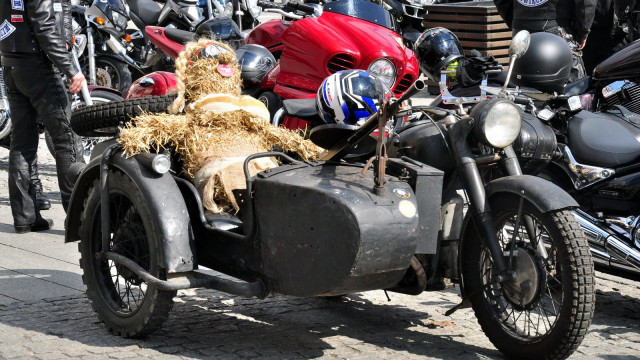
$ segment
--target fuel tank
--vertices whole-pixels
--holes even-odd
[[[398,283],[405,273],[416,250],[421,226],[419,220],[418,201],[410,185],[393,177],[388,177],[384,195],[373,194],[373,171],[362,172],[362,167],[342,164],[320,166],[280,167],[261,173],[255,178],[253,188],[258,231],[262,272],[266,277],[270,287],[276,293],[299,296],[335,295],[390,287]],[[439,207],[439,201],[432,206]]]
[[[125,96],[126,99],[153,96],[162,96],[177,91],[177,86],[176,75],[173,73],[161,71],[157,71],[144,76],[134,81],[129,88]]]
[[[593,80],[598,81],[604,81],[624,79],[630,79],[640,77],[640,40],[637,40],[626,47],[615,53],[595,67],[593,75]]]

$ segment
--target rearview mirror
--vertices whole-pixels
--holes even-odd
[[[530,42],[530,33],[525,30],[520,30],[513,38],[509,50],[509,56],[511,57],[515,56],[517,58],[521,57],[527,50],[529,46]]]

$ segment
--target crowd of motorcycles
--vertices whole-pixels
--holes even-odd
[[[512,39],[508,72],[492,58],[465,56],[454,35],[446,29],[425,29],[421,19],[425,3],[411,0],[271,2],[257,0],[106,0],[81,1],[73,7],[76,54],[89,84],[72,117],[72,129],[83,138],[91,158],[72,172],[76,184],[68,210],[65,241],[80,241],[81,265],[91,305],[111,332],[126,337],[142,337],[158,329],[167,318],[176,290],[203,287],[241,296],[263,298],[274,294],[327,297],[377,289],[414,295],[445,289],[445,279],[459,285],[462,301],[447,314],[471,306],[487,338],[508,358],[565,359],[575,351],[586,334],[595,310],[594,268],[635,280],[640,278],[640,46],[636,40],[595,67],[592,76],[565,85],[567,79],[526,72],[538,63],[571,65],[571,54],[565,42],[554,35],[518,33]],[[245,162],[246,188],[237,194],[241,210],[236,214],[213,214],[203,209],[202,200],[170,150],[126,157],[115,141],[119,127],[143,111],[164,112],[175,97],[176,79],[173,62],[187,42],[199,37],[222,39],[234,48],[241,67],[244,92],[265,102],[274,125],[305,131],[307,137],[325,150],[318,162],[303,162],[277,151],[249,156]],[[380,79],[393,95],[369,120],[357,126],[328,122],[319,115],[315,95],[326,76],[349,69],[362,69]],[[440,95],[429,105],[411,105],[411,97],[424,88],[421,75],[439,83]],[[281,166],[251,178],[247,163],[261,157],[278,158]],[[9,135],[10,114],[3,85],[0,103],[0,141]],[[617,14],[633,37],[637,12],[631,2]],[[455,84],[451,80],[465,68],[477,80]],[[236,280],[197,271],[200,265],[231,276]],[[262,11],[280,14],[282,18],[259,23]],[[536,52],[541,46],[554,46],[558,51]]]

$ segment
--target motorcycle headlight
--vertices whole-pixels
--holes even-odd
[[[484,144],[498,148],[502,148],[506,147],[514,142],[518,136],[520,132],[522,120],[521,110],[512,102],[503,98],[495,98],[476,105],[472,110],[470,115],[476,122],[475,129],[476,135]]]
[[[389,89],[393,88],[395,82],[396,76],[396,71],[395,67],[391,61],[385,58],[381,58],[372,62],[368,67],[367,72],[381,79],[381,80]]]
[[[112,21],[114,25],[118,30],[123,31],[127,28],[128,18],[124,15],[118,12],[114,11],[112,11]]]
[[[247,9],[253,18],[256,19],[261,15],[262,9],[258,4],[258,0],[245,0]]]

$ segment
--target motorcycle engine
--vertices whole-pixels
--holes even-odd
[[[604,97],[604,104],[606,108],[611,108],[615,105],[621,105],[625,107],[629,110],[636,113],[640,113],[640,85],[630,81],[616,81],[611,83],[602,89],[603,99]]]

